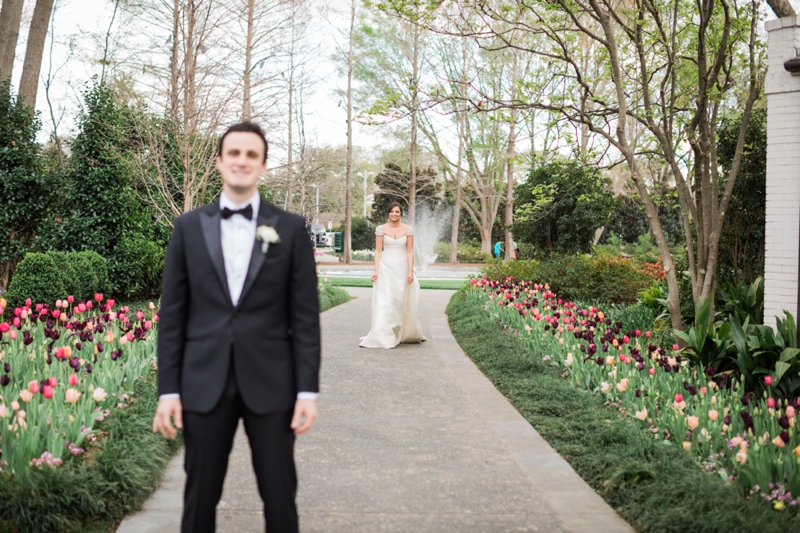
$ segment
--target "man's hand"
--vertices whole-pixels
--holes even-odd
[[[159,432],[166,438],[173,439],[177,436],[177,432],[176,428],[182,428],[182,406],[180,398],[168,398],[164,399],[160,399],[158,403],[156,413],[153,422],[153,433]],[[174,417],[175,427],[172,423],[172,417]]]
[[[294,435],[298,435],[304,433],[312,428],[318,416],[318,411],[316,401],[308,399],[297,399],[295,405],[294,412],[291,423],[291,427],[294,431]]]

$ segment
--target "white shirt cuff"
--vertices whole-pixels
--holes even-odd
[[[312,400],[316,401],[318,398],[318,393],[310,392],[299,392],[297,395],[297,400]]]
[[[171,399],[175,398],[177,399],[181,398],[179,393],[167,393],[169,394],[164,394],[159,396],[159,399]]]

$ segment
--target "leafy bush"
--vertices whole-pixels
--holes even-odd
[[[53,302],[65,296],[65,291],[62,272],[58,267],[52,256],[44,253],[28,253],[18,265],[10,284],[6,295],[9,305],[14,307],[23,305],[28,297],[34,302]]]
[[[751,324],[764,324],[764,292],[763,277],[759,277],[751,284],[744,283],[731,285],[726,291],[720,291],[720,295],[724,305],[721,311],[726,314],[735,316],[740,323],[744,323],[748,319]]]
[[[551,290],[563,298],[571,300],[593,301],[612,304],[633,303],[637,302],[639,292],[651,285],[653,278],[645,271],[640,263],[632,259],[605,255],[592,256],[577,255],[575,256],[555,257],[540,261],[513,261],[506,264],[497,262],[493,262],[482,268],[481,273],[491,280],[503,280],[509,276],[544,284],[548,284]]]
[[[513,234],[518,241],[532,244],[545,255],[556,253],[584,253],[590,251],[597,229],[605,225],[617,201],[609,192],[610,180],[602,176],[597,168],[584,165],[577,162],[557,161],[536,166],[531,169],[525,182],[515,189]]]
[[[457,246],[457,259],[459,263],[485,263],[491,256],[491,255],[481,251],[480,244],[472,242],[459,242]],[[450,256],[450,242],[438,242],[435,247],[435,252],[437,255],[436,263],[445,263],[449,262]]]

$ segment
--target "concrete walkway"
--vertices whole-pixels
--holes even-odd
[[[323,314],[323,364],[319,422],[309,434],[299,437],[296,450],[299,478],[298,506],[302,533],[433,532],[628,532],[633,531],[528,424],[462,352],[449,331],[444,310],[452,291],[422,291],[420,318],[428,341],[420,345],[403,345],[391,351],[357,348],[359,338],[370,329],[370,289],[347,289],[358,298]],[[264,525],[246,438],[239,428],[217,517],[218,532],[264,532]],[[124,520],[118,532],[178,532],[183,482],[182,456],[174,459],[161,487],[147,503],[143,511]]]

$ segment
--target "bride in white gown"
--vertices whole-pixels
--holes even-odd
[[[376,228],[375,272],[372,277],[373,282],[372,305],[372,327],[367,336],[361,339],[360,347],[377,348],[393,348],[401,343],[418,343],[425,340],[418,317],[418,308],[420,288],[414,272],[413,228],[400,222],[402,207],[396,202],[389,205],[389,222]]]

